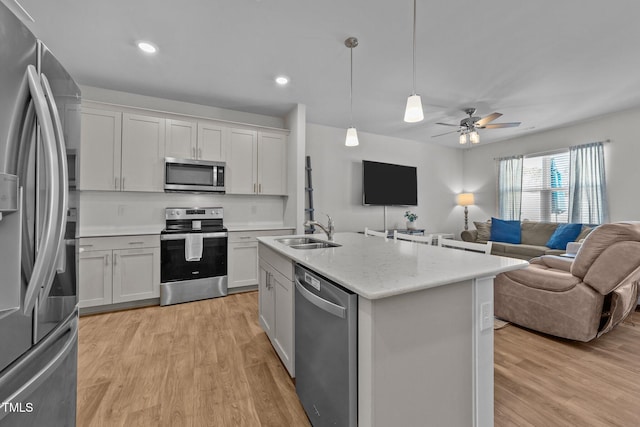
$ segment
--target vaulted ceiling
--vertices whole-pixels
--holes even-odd
[[[403,123],[404,105],[412,90],[412,0],[56,0],[19,0],[36,21],[27,25],[50,47],[80,84],[281,117],[297,103],[306,104],[308,122],[346,128],[349,124],[349,50],[343,43],[348,36],[356,36],[361,44],[353,50],[353,124],[361,131],[458,147],[456,134],[431,138],[450,129],[435,122],[458,123],[464,116],[463,107],[477,107],[480,117],[496,111],[504,114],[497,122],[522,121],[519,128],[480,130],[481,144],[502,140],[634,107],[640,106],[640,56],[638,52],[640,4],[637,0],[595,1],[573,0],[543,0],[524,2],[509,0],[417,1],[417,92],[422,96],[426,120],[416,124]],[[137,40],[152,40],[160,49],[154,57],[141,54],[136,47]],[[291,78],[289,86],[279,87],[273,81],[280,74]],[[11,6],[14,0],[1,0]]]

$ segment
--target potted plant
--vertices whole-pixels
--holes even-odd
[[[409,229],[416,229],[416,221],[418,217],[418,215],[410,211],[406,211],[404,215],[407,219],[406,225],[408,230]]]

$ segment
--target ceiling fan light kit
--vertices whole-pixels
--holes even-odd
[[[414,6],[413,11],[413,90],[412,95],[408,97],[404,117],[404,121],[410,123],[416,123],[423,120],[424,116],[421,99],[420,95],[416,95],[416,68],[415,61],[416,39],[416,0],[414,0],[413,5]]]
[[[489,123],[503,115],[503,114],[495,112],[484,117],[474,116],[476,109],[474,108],[467,108],[463,110],[468,116],[462,119],[458,125],[447,123],[436,123],[436,124],[445,126],[456,127],[459,129],[432,136],[433,137],[437,137],[456,132],[460,133],[459,142],[462,146],[468,142],[472,144],[478,144],[481,140],[477,129],[494,129],[520,126],[521,122],[497,123]]]
[[[359,144],[356,128],[353,125],[353,104],[352,100],[353,98],[352,94],[353,90],[353,50],[358,44],[358,39],[354,37],[350,37],[345,40],[345,46],[350,49],[350,94],[349,92],[350,100],[350,114],[351,124],[347,131],[345,141],[345,146],[349,147],[358,146]]]

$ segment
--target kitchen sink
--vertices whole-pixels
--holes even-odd
[[[289,238],[277,239],[276,241],[290,247],[294,249],[315,249],[336,247],[340,247],[341,245],[331,242],[324,241],[313,238],[301,237],[299,238]]]

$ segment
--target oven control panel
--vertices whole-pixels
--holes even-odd
[[[165,208],[165,220],[194,220],[217,219],[223,219],[223,207],[210,207],[206,208]]]

